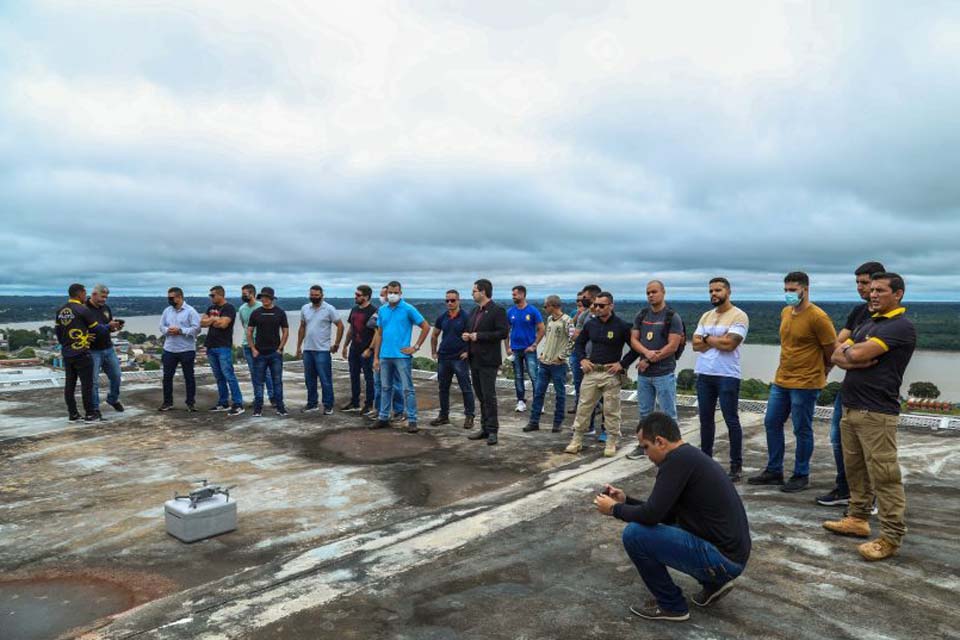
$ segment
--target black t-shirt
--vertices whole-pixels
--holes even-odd
[[[904,316],[905,309],[901,307],[885,315],[874,314],[855,330],[851,339],[855,344],[872,340],[884,347],[885,351],[877,359],[877,364],[867,368],[847,370],[841,389],[843,407],[866,410],[891,415],[900,415],[899,393],[905,370],[911,358],[916,345],[916,331],[911,321]]]
[[[115,319],[109,306],[105,304],[99,307],[95,306],[89,299],[86,303],[86,305],[96,319],[99,324],[107,325]],[[113,346],[110,331],[100,331],[96,333],[91,349],[96,351],[107,349]]]
[[[288,328],[288,322],[285,310],[275,306],[270,309],[262,307],[256,309],[251,313],[248,326],[256,329],[255,336],[255,346],[258,351],[264,353],[272,353],[279,349],[282,328]]]
[[[372,304],[368,304],[366,307],[354,306],[350,312],[348,318],[348,323],[351,328],[351,348],[363,351],[370,347],[376,330],[375,325],[371,327],[369,322],[377,310]]]
[[[64,358],[71,358],[89,353],[99,329],[99,323],[94,315],[88,307],[78,301],[71,299],[59,308],[55,320],[55,334],[61,346],[61,352]]]
[[[724,556],[738,564],[745,565],[749,557],[752,545],[748,521],[742,501],[734,486],[721,466],[697,448],[685,443],[668,453],[660,465],[653,489],[645,502],[628,498],[626,504],[617,504],[612,515],[626,522],[635,522],[646,525],[673,524],[715,545]]]
[[[231,321],[227,328],[217,328],[213,326],[209,327],[205,343],[206,349],[219,348],[232,348],[234,328],[237,314],[235,307],[230,302],[225,302],[222,306],[212,305],[207,309],[206,314],[213,318],[229,317]]]
[[[857,328],[866,320],[870,318],[869,306],[866,302],[853,308],[847,318],[844,328],[852,333]]]

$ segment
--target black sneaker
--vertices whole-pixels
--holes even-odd
[[[406,416],[403,414],[398,412],[393,414],[390,419],[390,422],[398,423],[403,421],[406,420]]]
[[[689,620],[689,611],[679,612],[674,612],[662,610],[654,601],[642,606],[636,605],[630,607],[630,611],[639,617],[650,620],[681,621]]]
[[[255,407],[253,411],[253,417],[256,418],[261,418],[263,414],[262,413],[262,408],[258,407]]]
[[[737,483],[741,481],[742,477],[742,465],[733,463],[731,463],[729,472],[728,476],[733,483]]]
[[[488,438],[488,434],[485,430],[481,430],[471,434],[467,436],[467,440],[484,440]]]
[[[219,405],[219,404],[207,410],[210,412],[224,412],[229,411],[229,407],[226,405]]]
[[[374,423],[369,425],[368,428],[372,430],[375,429],[387,428],[390,426],[390,422],[386,420],[382,420],[378,419]]]
[[[173,409],[173,405],[169,404],[162,404],[157,410],[161,412],[164,412],[169,411]]]
[[[416,422],[408,422],[406,429],[406,432],[411,434],[419,432],[419,428]]]
[[[276,415],[282,417],[286,417],[289,415],[287,411],[284,406],[281,405],[277,407],[276,411]]]
[[[638,445],[635,449],[626,455],[626,458],[632,460],[636,460],[644,458],[646,455],[646,451],[642,447]]]
[[[781,492],[792,493],[799,492],[807,489],[809,484],[809,476],[803,476],[793,475],[781,488]]]
[[[68,417],[68,421],[73,423],[78,422],[82,420],[82,416],[78,413],[76,414],[70,414]]]
[[[525,432],[529,432],[541,430],[538,424],[528,423],[527,425],[523,427],[522,431]]]
[[[553,433],[558,433],[562,431],[562,424],[558,424],[560,425],[555,425],[551,428]]]
[[[117,412],[124,412],[124,408],[122,404],[118,401],[111,403],[107,403]]]
[[[372,412],[374,412],[374,410],[372,406],[371,405],[367,405],[362,408],[359,412],[361,416],[366,416]]]
[[[748,478],[747,482],[751,485],[784,485],[783,475],[770,472],[765,469],[761,474]]]
[[[702,585],[702,589],[691,598],[694,604],[701,607],[705,607],[709,606],[729,593],[735,585],[735,579],[731,579],[721,585],[711,584],[713,585]]]
[[[348,403],[340,408],[341,411],[347,413],[360,412],[360,407],[351,403]]]
[[[319,405],[307,405],[300,409],[300,413],[312,413],[320,411]]]
[[[92,414],[88,414],[83,417],[83,422],[88,423],[107,422],[98,411]]]
[[[432,426],[437,426],[446,425],[450,424],[448,416],[443,415],[439,415],[428,423]]]
[[[277,405],[277,403],[275,399],[273,398],[269,398],[269,403],[271,406],[272,407],[276,407]]]
[[[487,444],[491,446],[498,444],[498,434],[495,432],[490,432],[487,437]]]
[[[192,413],[192,412],[196,412],[197,410],[194,404],[187,404],[186,407],[186,411]]]
[[[229,416],[237,416],[243,414],[245,411],[244,406],[239,404],[233,406],[228,413]]]
[[[834,487],[830,492],[816,498],[816,503],[823,506],[844,506],[849,505],[850,494],[843,494],[839,491],[838,487]]]

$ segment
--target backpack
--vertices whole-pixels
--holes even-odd
[[[681,317],[681,327],[682,331],[681,340],[674,355],[676,360],[679,360],[683,353],[687,342],[686,331],[686,325]],[[675,310],[668,306],[665,315],[663,329],[664,336],[668,338],[673,318],[676,314]],[[645,307],[640,313],[639,321],[642,324],[651,308]]]

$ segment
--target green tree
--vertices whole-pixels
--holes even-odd
[[[16,329],[11,329],[8,334],[9,350],[13,352],[25,347],[32,347],[37,346],[42,341],[42,337],[40,333],[32,330]]]
[[[769,385],[758,379],[753,378],[742,381],[740,388],[740,397],[748,399],[761,400],[766,400],[769,396]]]
[[[36,353],[34,349],[29,347],[21,349],[17,355],[18,358],[36,358]]]
[[[679,389],[690,390],[694,390],[696,383],[696,375],[693,370],[693,369],[682,369],[677,376],[676,382]]]
[[[437,362],[429,358],[423,357],[414,357],[412,364],[414,369],[430,371],[437,371],[438,367]]]
[[[817,404],[821,406],[831,406],[834,404],[837,395],[840,391],[841,387],[841,383],[833,381],[827,384],[825,388],[820,393],[817,400]]]
[[[154,360],[149,360],[143,363],[143,371],[155,371],[161,369],[161,364]]]
[[[908,395],[912,397],[928,399],[937,399],[940,395],[940,391],[936,385],[931,382],[920,381],[909,384]]]

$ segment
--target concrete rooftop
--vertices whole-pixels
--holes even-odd
[[[811,490],[790,496],[770,488],[740,485],[754,534],[753,556],[735,591],[712,609],[696,611],[684,624],[648,622],[632,617],[627,606],[648,596],[618,539],[623,523],[597,515],[590,503],[595,490],[610,480],[642,498],[655,475],[649,464],[619,457],[603,460],[596,445],[579,457],[563,455],[572,416],[563,434],[520,432],[527,416],[513,413],[512,388],[501,388],[501,444],[495,448],[466,440],[457,412],[454,426],[426,427],[437,408],[435,382],[418,380],[421,434],[366,430],[367,420],[352,414],[252,418],[178,411],[159,415],[160,383],[124,386],[123,400],[128,410],[101,425],[68,425],[58,388],[0,393],[0,638],[214,638],[960,638],[960,438],[952,433],[901,432],[901,459],[907,491],[909,533],[899,557],[873,565],[859,560],[855,540],[833,537],[819,523],[841,512],[813,505],[813,498],[833,485],[826,423],[818,423]],[[200,477],[234,485],[240,516],[238,531],[189,545],[165,535],[162,503]],[[761,415],[744,413],[746,472],[763,467],[765,446]],[[300,407],[306,394],[295,368],[284,377],[290,409]],[[198,406],[212,406],[216,393],[208,376],[200,380]],[[696,417],[688,409],[681,417],[686,439],[696,444]],[[347,397],[348,381],[337,373],[337,405]],[[636,405],[624,404],[624,424],[636,424]],[[692,594],[696,583],[682,575],[678,580]],[[720,435],[718,458],[726,456],[726,435]]]

